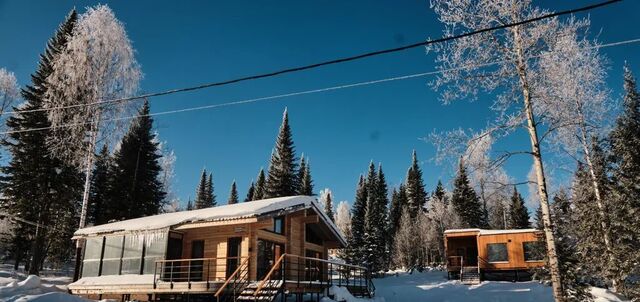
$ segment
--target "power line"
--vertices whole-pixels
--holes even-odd
[[[296,67],[281,70],[272,72],[216,82],[208,83],[190,87],[180,88],[135,96],[92,102],[94,103],[78,104],[65,106],[18,111],[1,112],[0,115],[53,110],[64,109],[130,101],[147,98],[197,90],[207,88],[232,84],[246,81],[272,77],[279,75],[297,72],[335,64],[348,62],[385,54],[398,52],[423,46],[450,41],[501,29],[505,29],[546,19],[590,10],[609,5],[623,0],[609,0],[606,1],[582,7],[548,14],[525,20],[493,27],[486,28],[457,35],[419,42],[399,47],[369,52],[357,55]]]
[[[382,83],[409,79],[423,77],[447,72],[486,67],[514,61],[512,60],[502,60],[498,61],[494,61],[481,64],[469,65],[459,67],[412,74],[354,83],[302,91],[255,98],[245,99],[236,101],[185,108],[140,115],[106,119],[101,121],[113,121],[133,119],[144,116],[157,116],[210,109],[253,103],[296,96],[318,93],[343,89],[365,86]],[[39,131],[56,128],[66,128],[87,125],[97,122],[93,121],[82,122],[62,125],[56,127],[52,126],[0,132],[0,135],[28,132]],[[624,45],[636,43],[640,42],[640,38],[632,39],[591,46],[587,49],[596,49]],[[543,55],[538,55],[527,58],[530,59],[542,56]]]

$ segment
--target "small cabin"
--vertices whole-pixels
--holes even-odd
[[[114,298],[123,300],[172,301],[214,301],[272,301],[279,295],[293,296],[299,301],[314,295],[318,301],[331,285],[347,286],[355,295],[372,296],[373,290],[369,272],[363,267],[328,261],[328,250],[345,247],[346,242],[336,225],[328,218],[315,198],[307,196],[294,196],[268,199],[182,212],[168,213],[94,226],[77,230],[72,238],[83,241],[82,258],[78,265],[79,279],[68,286],[71,293],[99,299]]]
[[[478,283],[483,279],[504,279],[516,281],[529,278],[529,270],[545,266],[545,248],[542,231],[534,229],[495,230],[473,229],[454,229],[444,231],[444,236],[448,276],[459,278],[465,283]]]

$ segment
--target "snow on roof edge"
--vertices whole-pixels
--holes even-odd
[[[531,228],[527,229],[517,229],[497,230],[493,230],[474,228],[469,228],[467,229],[457,229],[445,230],[445,234],[459,233],[468,232],[477,232],[479,236],[480,235],[506,234],[516,233],[539,232],[540,230],[535,229]]]
[[[78,229],[74,234],[74,238],[97,235],[119,232],[149,232],[156,231],[183,224],[197,222],[225,221],[242,219],[256,217],[272,212],[296,208],[301,206],[308,209],[315,202],[315,198],[310,196],[289,196],[245,202],[229,205],[224,205],[208,208],[195,210],[161,214],[131,219]]]

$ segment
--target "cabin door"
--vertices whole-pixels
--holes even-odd
[[[227,244],[227,250],[226,273],[226,278],[229,278],[235,271],[237,269],[240,262],[241,252],[241,247],[242,237],[233,237],[228,239]]]
[[[203,264],[204,264],[203,260],[191,260],[189,279],[191,281],[202,281],[203,277]],[[204,240],[193,240],[191,247],[191,259],[200,259],[204,258]]]
[[[166,260],[176,260],[182,258],[182,244],[183,242],[181,234],[174,233],[170,233],[169,236],[167,248],[167,253]],[[164,276],[165,279],[171,279],[180,275],[181,265],[179,261],[175,262],[173,261],[169,261],[166,266]]]
[[[259,280],[263,279],[269,272],[275,264],[276,262],[284,252],[284,245],[277,243],[260,239],[258,239],[257,266],[257,275]],[[277,267],[273,277],[278,279],[280,272]]]

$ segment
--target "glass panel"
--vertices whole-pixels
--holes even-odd
[[[102,262],[102,270],[101,275],[116,275],[120,274],[120,268],[121,258],[123,246],[123,236],[107,236],[105,240],[104,254]]]
[[[523,242],[524,257],[525,261],[540,261],[544,260],[545,248],[544,243],[540,241],[533,241],[531,242]]]
[[[143,244],[134,238],[125,238],[123,255],[122,258],[122,265],[121,274],[140,274],[140,268],[142,256],[142,250]]]
[[[83,263],[82,272],[82,277],[91,277],[98,276],[100,264],[100,260],[102,252],[103,237],[92,237],[85,240],[85,246]]]
[[[166,251],[167,240],[167,236],[159,236],[156,234],[152,234],[145,237],[145,245],[146,243],[144,262],[144,274],[153,274],[155,270],[155,261],[163,259]]]
[[[488,261],[491,262],[504,262],[508,261],[508,255],[507,244],[505,243],[496,243],[492,244],[487,244],[488,254]]]
[[[284,233],[284,218],[282,217],[276,217],[278,218],[274,218],[274,230],[273,230],[275,233],[282,234]]]

